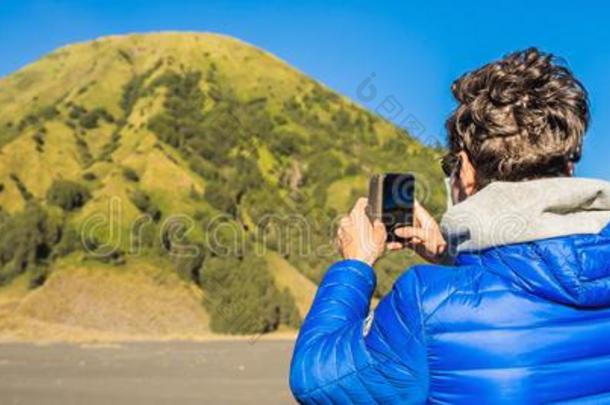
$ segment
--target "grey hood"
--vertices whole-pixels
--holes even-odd
[[[449,208],[443,217],[441,223],[441,229],[455,252],[475,251],[498,246],[576,234],[598,234],[610,221],[610,183],[602,180],[566,177],[517,182],[494,182],[464,201]]]

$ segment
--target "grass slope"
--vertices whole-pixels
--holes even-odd
[[[329,224],[365,192],[370,174],[385,171],[415,171],[421,180],[420,199],[437,214],[443,209],[442,176],[436,164],[440,151],[426,147],[398,128],[321,85],[269,53],[229,37],[213,34],[173,32],[106,37],[64,47],[0,80],[0,227],[20,226],[26,219],[12,220],[33,205],[51,213],[46,236],[39,239],[40,224],[30,224],[27,232],[12,231],[17,237],[0,242],[0,277],[37,287],[17,308],[2,306],[4,312],[16,311],[17,316],[71,327],[104,330],[104,323],[126,326],[119,333],[164,333],[171,324],[154,320],[173,318],[159,305],[130,297],[131,286],[139,284],[182,297],[187,318],[198,325],[191,330],[207,333],[209,327],[237,333],[268,332],[289,325],[295,328],[310,304],[321,274],[333,257],[319,252],[330,247],[333,231]],[[60,179],[83,185],[90,196],[67,212],[50,206],[46,192]],[[193,297],[172,283],[155,286],[147,278],[145,268],[174,273],[211,297],[204,308],[192,309]],[[89,249],[113,248],[113,254],[102,266],[93,259],[66,267],[63,257],[76,250],[85,257]],[[311,236],[309,255],[295,254],[299,241],[287,218],[301,218]],[[380,263],[385,280],[377,294],[383,293],[406,264],[393,257]],[[256,321],[240,329],[231,327],[231,316],[254,306],[256,310],[246,316]],[[281,224],[280,231],[268,230],[263,219],[271,213]],[[168,225],[187,217],[190,221],[184,233]],[[263,260],[251,251],[262,243],[271,251]],[[116,290],[115,302],[103,304],[103,290]],[[79,307],[68,307],[64,297],[83,299]],[[96,302],[104,315],[92,315],[86,308]],[[200,248],[195,256],[183,255],[191,244]],[[144,228],[137,227],[147,214],[152,220]],[[212,232],[209,226],[220,223],[222,229]],[[123,322],[123,314],[139,321]],[[150,313],[148,327],[142,313]],[[176,330],[191,331],[184,324]]]
[[[145,338],[159,339],[163,338],[186,339],[209,334],[207,314],[201,305],[202,291],[181,279],[167,267],[145,260],[133,260],[127,265],[119,268],[98,263],[81,262],[71,259],[56,263],[56,269],[42,287],[29,292],[24,281],[20,280],[0,292],[0,339],[55,340],[73,340]]]

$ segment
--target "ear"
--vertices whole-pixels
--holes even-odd
[[[462,150],[458,155],[461,161],[459,179],[461,183],[461,187],[464,193],[468,196],[472,195],[477,191],[476,182],[476,171],[472,163],[467,154]]]

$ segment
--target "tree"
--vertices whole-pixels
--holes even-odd
[[[75,182],[67,180],[55,180],[47,192],[47,201],[51,204],[61,207],[65,211],[72,211],[81,207],[84,206],[91,196],[89,190],[84,186]]]
[[[205,200],[214,207],[223,212],[235,215],[237,210],[236,201],[236,197],[231,187],[227,187],[226,183],[222,183],[221,181],[210,181],[206,186],[204,193]]]
[[[201,284],[207,293],[204,303],[211,316],[211,329],[221,333],[244,334],[263,333],[276,330],[281,323],[290,322],[292,327],[298,323],[298,311],[294,303],[289,297],[289,292],[281,293],[275,285],[272,277],[267,268],[267,264],[265,260],[254,255],[249,255],[240,260],[234,257],[214,257],[204,261]]]
[[[61,240],[61,224],[49,216],[41,206],[30,201],[23,211],[13,216],[3,214],[0,220],[0,284],[5,284],[18,275],[30,270],[46,266],[51,257],[54,246]],[[45,273],[38,269],[34,287],[44,280],[39,277]]]

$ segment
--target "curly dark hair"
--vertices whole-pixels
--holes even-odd
[[[466,151],[477,173],[477,183],[480,188],[493,181],[518,181],[535,178],[561,176],[566,173],[567,164],[579,160],[583,138],[589,123],[589,107],[587,91],[567,67],[550,54],[544,53],[535,48],[530,48],[506,56],[502,59],[465,74],[452,84],[452,91],[459,104],[446,123],[450,152]]]

